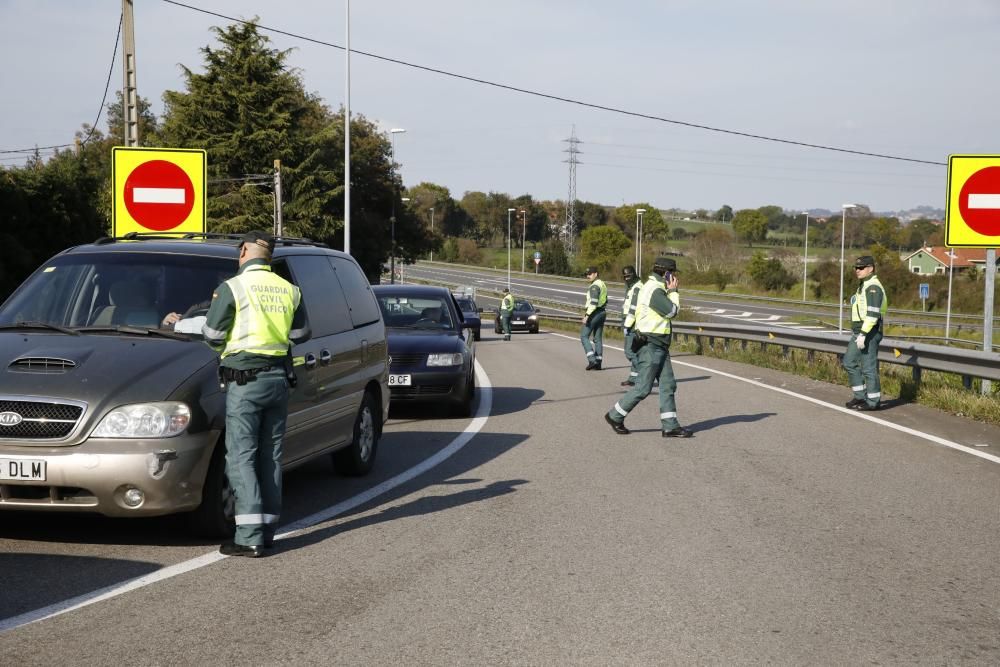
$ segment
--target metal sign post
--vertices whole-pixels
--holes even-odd
[[[919,295],[922,302],[922,308],[923,312],[926,312],[926,301],[929,297],[929,283],[919,283]]]

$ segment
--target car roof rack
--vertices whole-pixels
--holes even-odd
[[[189,232],[166,232],[129,232],[119,237],[99,237],[93,245],[103,245],[123,241],[154,240],[192,240],[196,239],[242,241],[243,234],[237,233]],[[302,237],[295,237],[279,236],[274,238],[276,246],[291,246],[302,245],[328,248],[327,244]]]

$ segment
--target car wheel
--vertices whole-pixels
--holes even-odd
[[[377,402],[371,392],[366,392],[355,421],[351,445],[332,454],[334,468],[339,473],[351,476],[360,476],[369,473],[372,469],[375,461],[378,443],[381,432],[381,421]]]
[[[480,341],[481,339],[481,329],[476,329],[474,333],[474,340],[476,341]]]
[[[452,408],[452,415],[459,417],[469,417],[472,413],[472,406],[475,394],[475,380],[473,375],[467,379],[462,396]]]
[[[531,334],[536,334],[540,331],[539,330],[536,326],[534,329],[533,327],[530,331]]]
[[[224,434],[215,447],[203,487],[201,505],[189,515],[189,523],[192,534],[208,538],[222,538],[231,537],[235,531],[235,497],[225,472],[225,448]]]

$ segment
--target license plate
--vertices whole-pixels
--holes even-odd
[[[46,463],[44,460],[22,459],[14,459],[0,458],[0,480],[42,481],[46,481]]]
[[[523,324],[524,322],[524,320],[514,320],[513,323],[516,324]]]
[[[404,375],[389,375],[389,386],[411,386],[411,375],[406,374]]]

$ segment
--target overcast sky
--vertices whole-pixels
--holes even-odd
[[[940,163],[952,153],[1000,153],[1000,2],[993,0],[503,0],[353,0],[350,31],[352,49],[504,85],[649,116],[770,137]],[[407,129],[396,137],[396,154],[406,186],[428,181],[447,186],[457,199],[467,190],[497,191],[543,199],[566,199],[570,182],[564,142],[574,128],[580,140],[577,198],[609,205],[645,201],[661,208],[742,208],[773,204],[789,209],[838,208],[845,202],[865,203],[877,211],[945,205],[946,166],[858,156],[746,138],[539,97],[354,54],[351,58],[351,108],[384,126]],[[0,151],[70,143],[81,124],[94,122],[111,65],[121,0],[0,0],[0,54],[4,95],[0,96]],[[134,0],[138,91],[161,113],[163,90],[183,90],[179,64],[201,71],[200,47],[216,43],[208,29],[230,21],[159,0]],[[346,43],[345,0],[189,0],[185,3],[236,18],[258,17],[261,25],[342,46]],[[276,49],[294,49],[288,63],[300,70],[306,87],[337,109],[345,100],[345,57],[340,49],[265,31]],[[113,62],[109,99],[122,84],[120,50]],[[13,154],[0,152],[0,165],[18,164]]]

